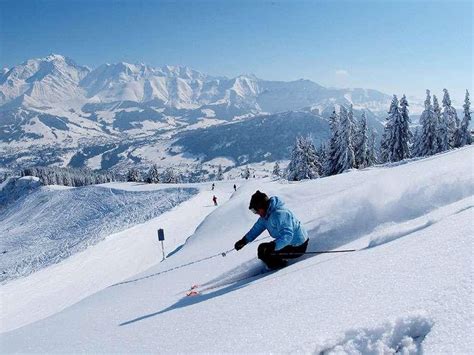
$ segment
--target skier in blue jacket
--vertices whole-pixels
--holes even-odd
[[[285,207],[283,202],[278,197],[274,196],[270,198],[264,193],[257,191],[252,195],[249,208],[252,212],[261,216],[247,234],[241,239],[235,243],[235,249],[240,250],[248,243],[254,240],[266,229],[275,240],[271,242],[260,244],[258,248],[258,257],[271,269],[283,268],[287,265],[287,259],[300,257],[305,253],[308,245],[308,239],[306,231],[299,221],[290,210]]]

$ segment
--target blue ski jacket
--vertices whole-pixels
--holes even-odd
[[[289,245],[294,246],[298,246],[304,243],[308,237],[306,231],[300,222],[278,197],[274,196],[270,198],[269,206],[265,217],[260,217],[251,229],[244,237],[248,243],[254,240],[266,229],[267,229],[271,237],[275,238],[275,250],[279,250]]]

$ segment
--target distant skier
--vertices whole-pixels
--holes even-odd
[[[215,185],[213,182],[212,185],[211,190],[214,190],[215,186]]]
[[[237,187],[235,183],[233,186],[235,192],[236,190],[237,192]]]
[[[274,196],[269,198],[266,194],[258,191],[251,197],[249,208],[252,212],[261,216],[246,235],[235,243],[235,249],[240,250],[248,243],[254,240],[266,229],[275,240],[271,242],[261,243],[258,247],[258,258],[262,260],[270,269],[277,269],[287,266],[287,259],[297,258],[303,255],[306,251],[308,244],[308,237],[306,231],[300,222],[278,197]]]
[[[219,205],[218,204],[217,201],[217,197],[214,195],[212,199],[215,206]]]

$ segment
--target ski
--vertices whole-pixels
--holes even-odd
[[[186,292],[186,296],[196,296],[200,295],[204,292],[223,287],[239,282],[259,276],[263,275],[270,274],[278,270],[262,270],[261,272],[237,278],[230,279],[225,281],[219,282],[214,285],[203,287],[197,284],[192,285],[188,291]]]

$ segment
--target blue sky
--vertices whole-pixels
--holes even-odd
[[[231,76],[246,73],[252,73],[263,79],[280,80],[310,79],[325,86],[374,88],[389,93],[415,95],[423,98],[426,87],[440,93],[443,87],[450,89],[452,95],[461,96],[466,88],[472,89],[473,35],[472,30],[473,6],[471,1],[356,1],[298,1],[234,1],[230,0],[198,1],[174,1],[50,0],[46,1],[0,0],[0,65],[10,67],[31,58],[57,53],[71,57],[77,62],[93,68],[105,62],[142,62],[156,66],[171,64],[186,65],[209,74]]]

